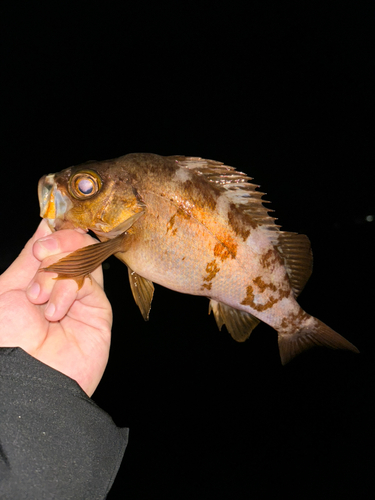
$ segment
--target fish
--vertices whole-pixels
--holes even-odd
[[[115,159],[100,161],[91,161],[43,176],[39,181],[38,190],[41,217],[46,218],[52,231],[70,228],[80,228],[94,233],[100,242],[77,250],[41,271],[57,273],[57,279],[74,279],[80,289],[87,277],[110,255],[114,255],[127,266],[132,293],[144,319],[148,321],[154,290],[153,282],[180,293],[207,297],[209,301],[209,313],[213,313],[219,330],[224,324],[234,341],[244,342],[261,321],[277,331],[280,357],[283,365],[307,349],[317,346],[360,352],[353,344],[319,320],[302,309],[296,300],[312,273],[312,252],[308,236],[281,230],[265,205],[264,195],[246,174],[218,161],[186,156],[164,156],[148,153],[132,153]]]

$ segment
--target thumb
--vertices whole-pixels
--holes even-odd
[[[35,258],[33,254],[33,245],[35,241],[48,235],[52,232],[49,227],[46,220],[44,218],[39,225],[36,231],[29,241],[28,241],[18,257],[4,273],[0,276],[1,288],[1,292],[12,289],[25,289],[28,285],[38,269],[40,265],[40,261]]]

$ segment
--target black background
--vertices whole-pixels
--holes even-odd
[[[113,342],[108,368],[93,398],[121,426],[131,427],[129,446],[109,499],[272,498],[281,495],[304,498],[373,498],[374,444],[374,257],[375,247],[374,146],[373,3],[325,1],[321,2],[258,1],[242,3],[196,2],[1,2],[1,146],[0,161],[3,208],[0,264],[3,271],[15,257],[40,222],[36,187],[40,176],[92,159],[104,159],[141,151],[165,155],[182,154],[216,159],[247,173],[260,185],[284,229],[308,234],[314,251],[314,273],[299,300],[302,306],[354,343],[362,354],[313,349],[285,367],[280,366],[276,333],[267,325],[259,325],[245,344],[236,344],[225,331],[218,332],[213,317],[207,316],[208,300],[182,295],[157,286],[149,323],[144,322],[132,298],[125,266],[112,257],[105,270],[105,288],[114,308]]]

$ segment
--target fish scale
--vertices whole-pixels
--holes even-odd
[[[303,351],[317,345],[359,352],[352,344],[319,320],[302,310],[296,300],[311,274],[312,258],[309,240],[306,236],[282,231],[263,204],[262,194],[247,175],[219,162],[195,157],[174,156],[168,157],[145,153],[134,153],[116,159],[97,162],[90,161],[41,178],[38,189],[42,217],[46,217],[52,229],[79,228],[93,231],[102,242],[76,251],[43,270],[58,273],[57,279],[75,279],[80,288],[86,277],[112,253],[126,264],[133,296],[144,318],[148,319],[154,290],[153,282],[182,293],[206,296],[210,301],[209,312],[213,311],[219,330],[225,324],[232,337],[242,343],[261,320],[277,330],[281,360],[284,364]]]

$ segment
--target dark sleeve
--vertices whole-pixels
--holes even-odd
[[[35,359],[19,348],[0,348],[0,500],[45,499],[88,499],[93,500],[105,498],[112,484],[120,465],[127,443],[127,429],[117,428],[110,416],[98,407],[84,392],[75,381]]]

